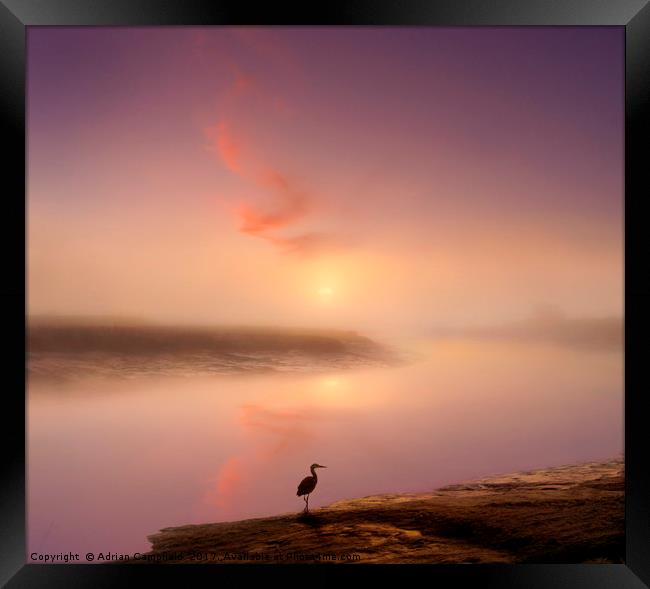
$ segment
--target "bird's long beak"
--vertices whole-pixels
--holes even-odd
[[[318,466],[321,468],[328,468],[326,466],[320,465]]]

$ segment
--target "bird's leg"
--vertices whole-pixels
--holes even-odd
[[[308,501],[309,499],[309,493],[306,497],[306,512],[309,513]]]
[[[307,496],[303,496],[303,502],[304,500],[306,504],[304,510],[303,508],[303,512],[306,512],[308,508],[307,505]]]

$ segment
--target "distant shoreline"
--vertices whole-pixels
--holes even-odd
[[[382,345],[353,331],[338,330],[258,327],[187,327],[146,324],[73,323],[41,320],[28,323],[28,365],[30,377],[61,382],[87,376],[124,376],[192,374],[229,374],[301,371],[383,365],[395,360],[395,353]]]

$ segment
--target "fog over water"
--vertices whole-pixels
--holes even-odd
[[[485,475],[613,457],[623,451],[622,355],[620,350],[574,347],[535,339],[447,337],[442,339],[401,340],[399,359],[338,363],[344,355],[318,359],[303,355],[287,365],[279,352],[275,356],[280,370],[269,370],[273,354],[267,354],[263,370],[208,372],[199,358],[195,372],[188,358],[163,373],[150,370],[151,358],[125,372],[107,356],[77,353],[55,362],[56,370],[31,376],[28,404],[28,502],[30,551],[135,551],[148,549],[146,536],[162,527],[264,516],[303,509],[294,489],[313,461],[328,465],[310,502],[315,507],[340,499],[389,492],[423,491]]]

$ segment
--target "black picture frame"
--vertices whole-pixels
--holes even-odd
[[[425,582],[496,587],[585,587],[640,588],[650,585],[650,476],[642,450],[650,440],[644,421],[649,378],[646,370],[650,349],[646,335],[649,328],[650,275],[643,254],[649,250],[643,203],[650,193],[650,167],[647,156],[650,133],[650,0],[450,0],[446,2],[427,1],[355,0],[344,4],[326,3],[281,7],[273,3],[254,5],[243,2],[174,0],[0,0],[0,59],[3,87],[0,95],[5,151],[3,171],[5,189],[2,201],[3,279],[0,290],[5,312],[2,332],[5,339],[2,414],[4,439],[2,461],[0,582],[10,587],[83,587],[128,586],[161,580],[188,584],[237,581],[263,573],[265,582],[275,582],[280,575],[326,579],[345,575],[357,579],[376,575],[406,583],[416,575],[426,575]],[[231,567],[148,565],[26,565],[25,498],[25,374],[23,370],[25,334],[25,155],[26,27],[70,25],[283,25],[523,26],[624,26],[626,49],[625,198],[625,452],[626,474],[626,564],[506,565],[366,565],[308,568],[301,565],[265,567],[250,565]]]

